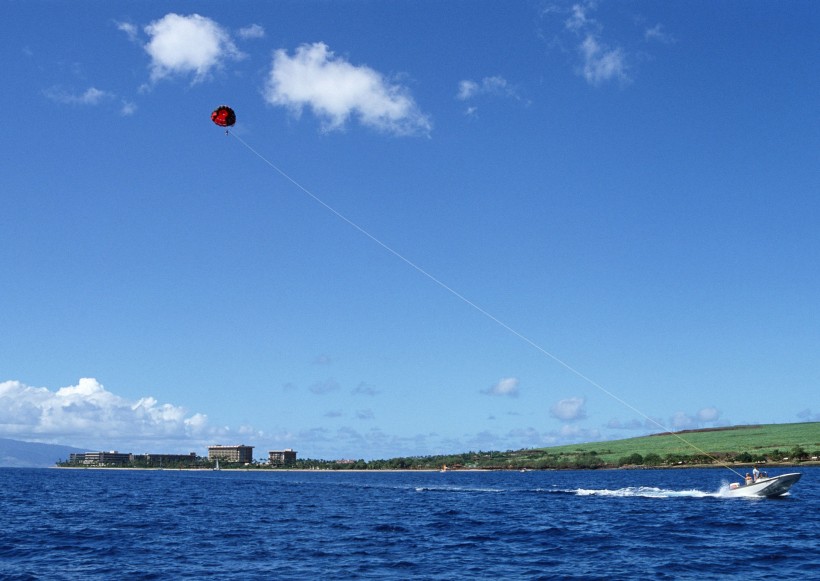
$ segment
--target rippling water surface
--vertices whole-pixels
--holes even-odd
[[[721,486],[737,478],[725,469],[618,471],[392,473],[280,472],[227,471],[216,472],[28,469],[0,469],[0,579],[152,579],[213,577],[223,579],[353,578],[406,579],[660,579],[745,578],[812,579],[820,569],[820,468],[778,470],[804,472],[789,496],[774,500],[727,499],[720,495]]]

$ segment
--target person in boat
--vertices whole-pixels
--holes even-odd
[[[753,482],[752,476],[748,473],[746,473],[745,478],[745,484],[748,485],[752,484]]]
[[[753,478],[754,483],[755,482],[759,479],[760,475],[760,473],[756,466],[755,467],[754,465],[752,474]]]

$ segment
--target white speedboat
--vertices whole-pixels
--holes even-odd
[[[787,493],[793,484],[797,482],[801,477],[802,473],[791,473],[782,475],[770,477],[760,477],[754,482],[747,484],[741,484],[733,483],[726,492],[726,496],[735,497],[762,497],[771,498],[781,496]]]

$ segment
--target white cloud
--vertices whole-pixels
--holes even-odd
[[[124,22],[116,22],[117,28],[128,36],[129,40],[133,42],[138,42],[138,30],[136,26],[130,23]]]
[[[255,39],[264,38],[265,34],[265,29],[260,25],[256,24],[252,24],[242,28],[238,32],[239,36],[244,39]]]
[[[211,19],[195,14],[187,16],[170,13],[159,20],[153,22],[144,28],[151,40],[144,47],[151,58],[151,81],[155,82],[165,78],[180,75],[194,74],[194,82],[204,81],[213,69],[222,68],[224,60],[239,60],[244,56],[235,46],[228,32]],[[120,29],[128,33],[129,29],[120,24]]]
[[[590,85],[598,86],[610,81],[616,81],[624,85],[631,80],[629,66],[629,54],[623,47],[604,41],[604,26],[593,15],[597,4],[592,1],[574,3],[570,8],[555,7],[542,13],[550,17],[556,14],[565,16],[560,23],[561,30],[552,44],[558,46],[573,46],[579,58],[576,70]],[[656,38],[662,34],[660,24],[645,33],[644,39]]]
[[[581,397],[571,397],[556,402],[550,409],[550,414],[554,417],[562,421],[573,421],[586,418],[585,403],[585,398]]]
[[[574,4],[570,10],[570,16],[566,19],[565,24],[567,29],[576,32],[584,29],[596,24],[594,20],[590,20],[587,16],[587,12],[593,7],[588,3],[586,4]]]
[[[501,380],[486,390],[482,390],[482,393],[487,395],[500,396],[516,397],[520,394],[518,389],[519,381],[517,378],[502,378]]]
[[[594,35],[588,34],[582,42],[579,47],[583,62],[582,67],[583,77],[591,84],[597,86],[604,82],[615,79],[624,82],[628,81],[627,67],[623,50],[619,48],[610,48],[602,45]]]
[[[699,421],[708,423],[717,421],[720,417],[721,413],[717,408],[709,406],[702,408],[697,412],[696,416]]]
[[[466,101],[474,98],[480,95],[485,95],[507,97],[520,100],[517,88],[512,85],[504,78],[500,76],[493,76],[489,77],[485,77],[479,82],[471,80],[464,80],[460,81],[457,95],[457,99]]]
[[[470,80],[462,80],[459,84],[459,90],[457,96],[458,100],[467,100],[471,98],[479,92],[480,87],[478,83],[474,81]]]
[[[80,93],[74,93],[63,89],[59,87],[53,87],[45,91],[45,96],[56,102],[69,104],[94,106],[114,97],[112,93],[91,87]]]
[[[110,450],[113,446],[156,445],[189,446],[191,442],[207,437],[214,431],[209,428],[207,417],[199,413],[189,414],[184,408],[167,403],[161,404],[151,396],[132,401],[114,394],[93,378],[81,378],[77,385],[62,387],[56,391],[28,386],[18,381],[7,381],[0,383],[0,434],[4,437],[52,441],[79,446],[90,446]]]
[[[291,58],[284,49],[275,51],[264,97],[270,104],[288,107],[295,115],[300,115],[304,107],[309,107],[316,116],[323,120],[323,130],[328,131],[342,129],[351,117],[358,119],[363,125],[388,133],[399,135],[428,134],[432,127],[428,117],[420,111],[410,94],[408,89],[400,85],[390,83],[378,72],[366,66],[356,66],[337,56],[323,42],[299,46]]]

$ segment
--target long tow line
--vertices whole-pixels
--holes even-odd
[[[721,460],[684,438],[609,390],[542,346],[469,299],[371,233],[363,227],[334,208],[260,153],[239,136],[226,129],[225,134],[232,137],[312,200],[389,253],[485,317],[532,347],[582,380],[634,412],[669,435],[673,436],[685,444],[724,467],[743,479],[743,475]]]

